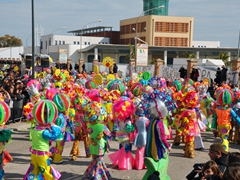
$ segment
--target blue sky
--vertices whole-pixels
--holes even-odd
[[[114,30],[119,30],[119,22],[120,20],[139,16],[142,12],[143,0],[34,0],[35,14],[35,26],[40,25],[44,28],[44,34],[46,35],[53,31],[62,27],[66,27],[66,30],[59,30],[53,33],[56,34],[68,34],[67,31],[80,29],[87,24],[96,20],[102,19],[102,22],[89,25],[91,27],[100,25],[103,26],[112,26]],[[240,25],[240,0],[169,0],[169,16],[183,16],[194,17],[194,31],[193,40],[202,41],[220,41],[222,47],[238,47],[238,41]],[[28,37],[31,36],[31,0],[0,0],[0,12],[1,16],[0,21],[0,36],[7,34],[15,36],[22,39],[24,46]],[[31,39],[29,37],[28,44],[31,44]]]

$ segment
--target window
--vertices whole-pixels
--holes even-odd
[[[51,37],[49,40],[49,47],[51,44]]]
[[[87,42],[84,42],[84,45],[87,45]]]
[[[47,40],[46,42],[46,50],[47,48]]]
[[[88,45],[90,45],[90,42],[88,42]]]
[[[119,59],[119,63],[122,64],[127,64],[127,62],[125,58],[125,56],[120,56]]]
[[[40,45],[40,49],[43,49],[43,42],[41,40]]]
[[[76,41],[74,41],[73,44],[76,45]]]
[[[55,45],[57,45],[57,40],[55,40]]]
[[[78,40],[77,44],[80,45],[80,42]]]
[[[61,41],[59,41],[59,45],[61,45]]]
[[[65,41],[63,41],[62,44],[65,44]]]

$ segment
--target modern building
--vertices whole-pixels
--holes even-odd
[[[141,16],[136,18],[125,19],[120,21],[120,44],[135,44],[134,38],[137,37],[146,42],[150,46],[174,47],[192,47],[193,32],[194,18],[192,17],[167,16],[166,16],[149,15],[145,16]]]
[[[168,8],[169,0],[143,0],[143,7],[144,15],[163,15],[167,16],[168,14]],[[164,6],[164,8],[159,8],[157,7],[162,7],[160,6]]]

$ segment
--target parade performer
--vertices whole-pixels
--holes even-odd
[[[84,174],[89,178],[95,180],[108,180],[111,176],[103,160],[103,155],[104,157],[105,152],[109,150],[109,146],[108,142],[109,138],[110,140],[111,134],[108,128],[103,123],[103,122],[106,117],[106,110],[103,105],[97,102],[93,101],[84,107],[85,115],[88,121],[87,130],[90,136],[90,154],[92,155],[92,159],[91,163],[86,170]]]
[[[145,165],[144,164],[144,154],[145,148],[147,141],[147,128],[149,123],[149,119],[145,117],[144,110],[141,108],[143,107],[138,107],[136,110],[135,114],[137,117],[135,121],[134,120],[135,127],[136,125],[137,133],[134,142],[134,146],[136,146],[137,147],[135,161],[135,168],[139,170],[143,169]]]
[[[194,137],[199,135],[200,132],[199,131],[197,117],[195,109],[199,101],[199,98],[197,93],[193,90],[189,90],[184,94],[183,99],[184,107],[186,108],[183,112],[179,118],[177,123],[178,125],[177,131],[178,130],[180,134],[185,136],[185,140],[184,155],[186,157],[193,158],[194,156]]]
[[[231,121],[231,126],[232,128],[229,133],[229,137],[228,139],[229,141],[233,141],[234,143],[239,144],[240,142],[240,135],[239,137],[240,130],[239,125],[236,121],[236,118],[232,118]],[[231,112],[234,111],[236,115],[240,117],[240,111],[239,113],[240,108],[239,104],[240,92],[239,88],[235,88],[233,89],[234,97],[234,101],[232,103],[233,107],[231,111]],[[235,129],[235,131],[232,130]],[[234,132],[234,136],[233,134]]]
[[[133,168],[134,168],[134,158],[131,152],[132,148],[132,144],[130,142],[130,132],[134,132],[134,127],[131,120],[131,115],[135,112],[135,108],[133,103],[132,100],[124,96],[118,100],[114,103],[113,108],[113,114],[115,119],[118,120],[119,128],[117,132],[116,133],[116,138],[120,144],[120,150],[109,155],[110,161],[111,159],[112,164],[118,166],[118,169],[125,170],[129,170]]]
[[[230,123],[231,117],[231,112],[230,114],[231,109],[230,105],[234,97],[232,91],[226,87],[221,88],[217,89],[216,94],[216,99],[219,106],[218,105],[215,111],[216,111],[216,119],[213,120],[217,121],[217,126],[218,134],[221,140],[221,143],[225,151],[229,151],[229,143],[228,139],[229,135],[229,131],[231,130],[231,121]]]
[[[47,100],[41,100],[34,106],[33,111],[33,115],[37,125],[36,126],[31,133],[32,133],[32,146],[30,147],[31,157],[31,163],[29,168],[24,178],[24,180],[45,180],[43,179],[52,180],[56,180],[60,178],[60,173],[53,168],[50,164],[50,160],[49,155],[50,155],[49,148],[49,141],[52,140],[56,140],[59,136],[61,132],[61,130],[58,126],[54,125],[55,122],[57,117],[58,111],[56,106],[53,101]]]
[[[57,93],[53,98],[53,102],[56,104],[58,111],[64,115],[64,117],[65,121],[63,126],[62,129],[63,138],[61,140],[57,140],[56,143],[56,147],[52,147],[50,151],[52,152],[52,154],[53,162],[59,164],[57,163],[62,163],[62,155],[64,148],[65,142],[67,141],[71,141],[74,139],[73,132],[73,123],[71,119],[70,118],[70,100],[68,96],[64,93]]]
[[[6,128],[5,124],[6,124],[10,117],[11,113],[11,112],[8,105],[5,102],[1,101],[0,102],[0,138],[0,180],[4,180],[4,170],[3,168],[5,164],[6,163],[13,159],[12,158],[5,149],[5,146],[11,141],[11,137],[12,131]]]
[[[206,80],[197,87],[198,89],[199,96],[200,100],[200,108],[207,121],[206,127],[207,125],[207,130],[210,131],[211,129],[211,121],[213,114],[212,106],[214,102],[214,100],[207,92],[209,86],[211,85],[209,80],[205,78]]]
[[[147,180],[148,178],[153,172],[158,171],[160,175],[159,174],[160,179],[170,180],[168,179],[170,179],[168,175],[167,176],[168,162],[169,162],[168,157],[168,152],[170,152],[171,148],[171,147],[166,140],[166,137],[164,127],[163,120],[168,114],[168,110],[164,103],[159,99],[155,97],[152,97],[149,104],[150,119],[150,123],[148,127],[147,136],[147,142],[145,152],[145,157],[144,162],[148,169],[146,173],[143,178],[143,180]]]
[[[233,142],[237,143],[238,145],[239,141],[239,134],[240,118],[240,102],[237,103],[232,107],[231,112],[231,116],[233,120],[231,121],[234,121],[235,129],[235,133]]]
[[[74,106],[76,110],[76,114],[74,123],[75,131],[73,145],[71,150],[70,155],[72,155],[72,160],[77,160],[77,156],[81,155],[80,154],[79,145],[80,141],[83,141],[84,143],[86,157],[91,157],[89,148],[90,142],[89,134],[87,132],[87,123],[84,114],[84,108],[87,104],[89,101],[89,100],[86,96],[81,93],[81,95],[77,95],[76,99],[74,101]]]
[[[197,85],[195,87],[198,92],[199,100],[199,101],[196,107],[195,108],[197,117],[198,125],[200,132],[201,132],[203,132],[207,129],[206,124],[207,124],[207,120],[204,114],[203,113],[202,109],[207,107],[202,107],[200,102],[205,100],[207,97],[206,93],[208,85],[207,87],[207,85],[203,83],[201,84],[197,82],[196,81]],[[197,136],[195,136],[194,141],[195,150],[204,150],[204,146],[201,135],[199,132],[199,135]],[[208,98],[210,98],[209,96]],[[210,124],[209,122],[208,124]]]

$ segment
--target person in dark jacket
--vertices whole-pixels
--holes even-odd
[[[186,78],[187,74],[187,70],[182,66],[179,70],[180,74],[181,79],[182,78]]]
[[[227,167],[227,158],[228,152],[224,150],[223,146],[219,143],[214,143],[210,146],[209,153],[210,154],[208,154],[211,160],[215,161],[217,164],[222,173],[224,173]]]
[[[219,87],[221,84],[222,80],[222,76],[221,69],[219,68],[217,68],[217,71],[215,76],[217,77],[214,79],[214,81]]]
[[[116,72],[117,74],[118,69],[118,65],[117,67],[116,63],[114,63],[113,70],[114,75]]]
[[[226,83],[227,77],[227,73],[228,69],[223,65],[222,67],[221,74],[221,79],[224,84]]]

